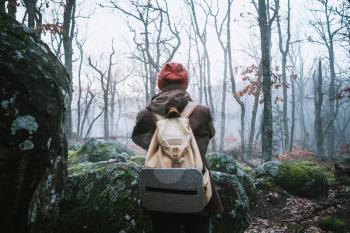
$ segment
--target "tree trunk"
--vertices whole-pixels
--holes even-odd
[[[17,4],[17,0],[8,0],[8,6],[7,4],[8,11],[8,15],[14,19],[16,20]]]
[[[315,109],[315,116],[314,127],[316,142],[316,147],[318,156],[321,157],[324,155],[323,140],[322,118],[321,114],[321,110],[323,101],[322,84],[322,67],[321,60],[319,60],[318,72],[317,79],[315,77],[314,83],[315,83],[314,87]]]
[[[283,123],[284,141],[284,148],[288,149],[289,140],[288,113],[288,90],[286,72],[286,66],[287,60],[286,58],[287,54],[283,54],[282,59],[282,82],[283,98],[283,102],[282,119]]]
[[[0,12],[5,14],[6,12],[5,4],[5,0],[1,0],[0,3]]]
[[[35,28],[35,20],[36,8],[36,4],[37,0],[25,0],[24,2],[27,10],[28,20],[28,28],[32,29],[33,31]]]
[[[73,82],[72,65],[73,61],[72,60],[73,52],[72,43],[74,35],[75,21],[75,16],[76,0],[71,0],[66,2],[68,3],[65,5],[63,19],[63,35],[62,35],[64,51],[64,59],[65,67],[69,76],[70,80],[70,94],[68,99],[67,122],[66,129],[68,140],[72,135],[72,115],[71,108],[73,88]]]
[[[241,109],[240,122],[240,130],[241,150],[241,160],[244,161],[245,159],[245,106],[240,96],[238,96],[236,89],[236,85],[234,76],[233,63],[232,55],[231,42],[231,5],[229,0],[228,1],[228,9],[227,28],[226,26],[227,34],[227,46],[228,64],[230,77],[232,85],[232,93],[234,98],[239,105]]]
[[[253,152],[252,149],[254,136],[255,132],[255,128],[257,112],[259,104],[260,95],[261,89],[261,82],[262,76],[261,78],[262,70],[261,63],[259,64],[258,77],[258,82],[259,82],[254,100],[254,102],[252,110],[251,122],[249,138],[248,147],[248,155],[251,156]]]
[[[335,70],[335,62],[334,53],[333,42],[331,39],[330,44],[330,45],[328,49],[329,54],[329,58],[330,74],[331,78],[329,86],[329,119],[330,123],[329,128],[327,134],[328,135],[327,140],[327,151],[329,156],[334,156],[335,152],[334,144],[335,132],[335,128],[334,124],[336,115],[335,114],[335,81],[336,77]]]
[[[300,77],[300,85],[298,85],[298,91],[299,89],[298,97],[300,120],[300,122],[302,130],[302,135],[304,136],[302,140],[303,140],[304,147],[308,145],[305,144],[307,138],[306,137],[307,133],[308,134],[306,127],[305,121],[304,108],[304,100],[305,96],[304,85],[303,79],[304,78]]]
[[[205,38],[201,34],[199,30],[198,21],[196,14],[195,7],[193,0],[190,0],[190,2],[192,13],[195,29],[195,31],[197,35],[200,40],[203,47],[204,53],[206,60],[206,73],[207,83],[204,84],[207,85],[208,94],[209,104],[213,117],[215,118],[215,109],[214,104],[211,87],[211,67],[210,58],[207,47]],[[212,146],[212,150],[215,151],[216,149],[216,142],[215,137],[211,140]]]
[[[81,134],[80,132],[81,120],[81,116],[82,110],[81,106],[82,90],[81,77],[81,73],[84,55],[83,49],[82,45],[83,47],[84,42],[82,43],[78,43],[80,42],[76,41],[76,44],[79,50],[80,57],[79,61],[78,76],[78,91],[77,110],[77,122],[76,133],[78,138]]]
[[[222,90],[222,94],[221,113],[221,121],[220,140],[220,151],[224,151],[224,147],[225,129],[226,120],[225,115],[226,97],[227,82],[226,84],[227,77],[227,59],[226,52],[224,52],[224,72]]]
[[[262,65],[263,75],[263,85],[264,105],[263,112],[262,135],[262,154],[266,161],[270,161],[272,158],[272,143],[273,133],[272,110],[271,87],[270,63],[270,59],[269,38],[267,24],[266,5],[265,0],[259,0],[258,2],[259,6],[258,10],[259,18],[259,23],[261,42]]]
[[[93,94],[89,89],[87,95],[86,93],[86,98],[85,100],[86,106],[84,110],[84,114],[81,122],[80,133],[78,136],[81,138],[83,138],[83,135],[85,127],[85,123],[88,117],[92,103],[96,95],[97,94]],[[90,95],[90,100],[89,98]]]
[[[289,151],[292,151],[293,147],[294,140],[294,136],[295,120],[295,86],[293,78],[293,76],[291,76],[290,81],[291,79],[292,95],[292,106],[291,127],[290,136]]]
[[[284,46],[283,44],[283,40],[281,26],[280,21],[280,17],[281,16],[277,15],[277,24],[278,32],[279,44],[279,48],[282,58],[282,79],[283,101],[283,113],[282,111],[283,117],[282,115],[283,120],[284,144],[284,149],[285,147],[288,151],[289,145],[289,140],[288,113],[288,90],[287,77],[286,70],[287,60],[287,56],[289,52],[289,44],[291,36],[290,29],[290,0],[288,0],[287,21],[287,30],[286,37],[287,35],[286,41]]]
[[[108,107],[109,109],[108,105],[109,103],[108,94],[108,90],[106,91],[104,91],[104,99],[103,97],[104,103],[104,136],[105,140],[108,140],[109,136],[109,118]]]

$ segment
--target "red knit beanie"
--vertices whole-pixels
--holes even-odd
[[[188,73],[185,67],[180,63],[173,62],[169,62],[164,65],[158,76],[158,86],[160,90],[161,90],[167,86],[172,84],[176,84],[180,86],[181,88],[186,89],[187,89],[188,85]]]

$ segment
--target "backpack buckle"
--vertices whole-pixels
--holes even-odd
[[[179,153],[179,148],[175,148],[177,147],[173,148],[172,149],[172,154],[171,158],[173,163],[173,167],[179,167],[180,163],[183,161],[180,156]]]

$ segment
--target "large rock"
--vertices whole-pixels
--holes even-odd
[[[271,177],[275,177],[278,175],[279,169],[282,164],[282,162],[278,161],[271,161],[264,163],[258,166],[255,171],[255,175],[257,178],[262,177],[267,177],[265,176]]]
[[[69,163],[71,164],[83,162],[91,162],[106,161],[110,159],[114,159],[120,162],[126,162],[126,158],[127,159],[134,155],[133,152],[128,149],[124,146],[114,141],[99,141],[95,139],[89,139],[79,150],[75,151],[69,153]]]
[[[35,34],[24,28],[18,22],[0,13],[0,127],[0,199],[1,213],[0,224],[2,232],[39,232],[38,227],[45,227],[46,223],[54,222],[58,214],[58,206],[62,198],[63,190],[66,180],[66,168],[67,148],[64,130],[66,105],[68,97],[69,81],[65,69],[49,49]]]
[[[283,163],[279,170],[278,174],[275,179],[277,184],[282,188],[288,192],[292,194],[310,198],[315,198],[329,195],[328,194],[328,184],[325,169],[311,162],[307,161],[291,161]]]
[[[256,191],[254,182],[250,176],[239,166],[231,156],[222,153],[214,152],[213,152],[206,155],[206,159],[208,163],[209,168],[213,171],[216,171],[231,174],[237,176],[239,182],[240,182],[249,198],[250,202],[255,202],[256,198]]]
[[[62,205],[62,213],[58,224],[55,228],[55,232],[70,233],[90,232],[94,233],[98,232],[103,233],[127,232],[132,233],[151,232],[151,226],[148,218],[141,218],[139,211],[138,182],[138,172],[139,168],[130,163],[122,163],[115,161],[104,161],[95,163],[89,162],[75,164],[69,167],[68,192]]]
[[[139,202],[138,173],[142,167],[133,162],[102,161],[104,162],[88,162],[69,165],[68,195],[65,195],[65,199],[62,206],[62,213],[54,232],[59,233],[87,233],[91,232],[110,233],[120,232],[137,233],[152,233],[150,220],[148,216],[140,216]],[[242,187],[235,176],[218,172],[213,172],[214,182],[218,184],[218,189],[223,201],[225,212],[213,219],[214,232],[219,233],[241,233],[247,228],[250,222],[249,207],[248,199]]]
[[[276,161],[268,162],[259,166],[255,171],[257,179],[257,186],[260,187],[275,190],[277,185],[289,193],[303,197],[314,198],[325,196],[327,196],[328,192],[328,184],[327,177],[329,177],[328,171],[323,167],[315,164],[309,161],[304,161],[294,160],[296,161],[280,162]]]
[[[249,201],[245,191],[235,175],[230,175],[225,173],[217,172],[212,172],[213,176],[214,182],[217,186],[218,191],[224,208],[224,213],[220,214],[213,219],[213,232],[218,233],[242,233],[250,226],[251,220],[249,209]]]

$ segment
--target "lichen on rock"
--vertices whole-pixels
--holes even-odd
[[[251,202],[254,202],[256,198],[256,192],[255,185],[253,180],[235,161],[231,156],[221,153],[216,152],[212,152],[207,154],[206,157],[207,162],[210,169],[214,171],[217,171],[226,173],[231,174],[236,176],[243,187]]]
[[[0,186],[5,188],[0,188],[0,204],[3,215],[0,219],[1,232],[40,232],[57,219],[59,211],[58,207],[64,193],[64,187],[66,180],[66,167],[67,151],[64,127],[65,123],[66,108],[61,90],[69,91],[69,79],[64,67],[57,58],[36,34],[8,16],[0,13],[0,105],[0,117],[1,121],[0,128]],[[51,177],[49,186],[45,186],[47,177]],[[51,137],[51,143],[48,149],[47,142]]]
[[[288,192],[288,193],[304,197],[313,198],[327,196],[328,192],[328,183],[327,176],[328,172],[325,168],[310,161],[304,161],[297,160],[293,161],[287,161],[283,162],[277,161],[273,161],[265,163],[256,168],[255,174],[258,179],[256,179],[256,186],[263,189],[278,190],[277,186]]]
[[[152,232],[150,219],[148,215],[140,215],[140,202],[139,195],[138,176],[144,157],[136,156],[129,156],[126,162],[112,160],[93,162],[89,161],[70,163],[68,168],[69,174],[68,187],[65,199],[62,204],[62,211],[58,222],[54,229],[56,233],[81,233],[100,232],[107,233],[118,232],[139,233],[141,232],[148,233]],[[216,185],[225,209],[224,213],[218,215],[213,218],[213,228],[216,233],[242,233],[250,225],[249,201],[244,189],[235,175],[218,172],[213,172],[213,180]],[[77,152],[71,152],[70,159],[75,156]],[[104,143],[110,143],[108,142],[100,142],[97,144]],[[84,158],[88,159],[88,155]]]
[[[258,166],[255,171],[255,176],[258,177],[262,177],[267,176],[272,177],[276,177],[278,173],[279,169],[282,164],[282,162],[278,161],[270,161],[265,163],[264,163]]]
[[[26,115],[22,116],[18,116],[12,123],[11,127],[11,131],[13,135],[17,133],[17,131],[21,130],[25,130],[30,134],[31,134],[35,133],[38,129],[39,126],[38,125],[34,117],[30,115]]]
[[[314,198],[328,195],[328,184],[326,174],[324,168],[313,163],[309,161],[290,161],[282,164],[279,170],[278,174],[275,178],[277,184],[289,193],[305,197]]]
[[[91,162],[106,161],[112,159],[114,159],[120,162],[124,162],[132,156],[134,156],[133,152],[128,149],[124,146],[114,141],[99,141],[95,139],[89,139],[79,150],[75,151],[71,151],[69,155],[69,163],[73,164],[83,162]]]

